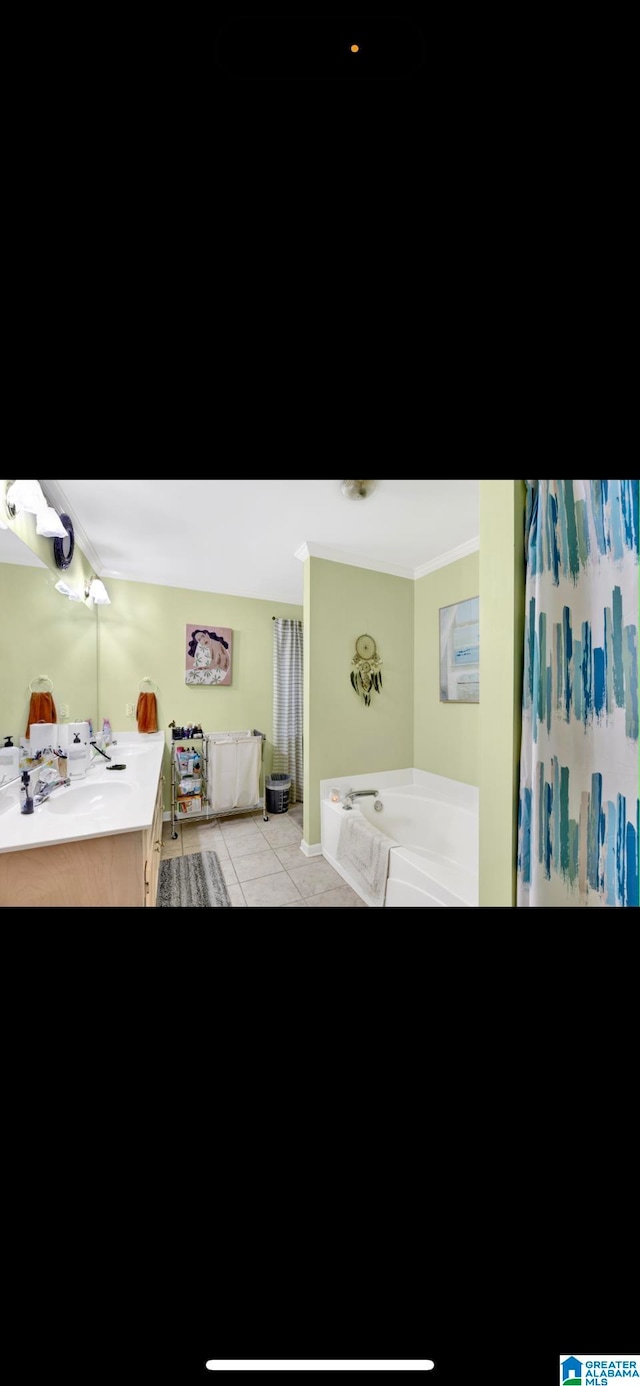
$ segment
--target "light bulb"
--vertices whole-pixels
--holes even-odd
[[[64,580],[60,579],[55,585],[55,589],[63,595],[74,601],[81,601],[82,599],[81,595],[68,585]]]
[[[47,503],[38,480],[14,480],[7,490],[6,499],[10,514],[17,514],[25,512],[36,514],[46,508]]]
[[[98,578],[94,576],[89,585],[88,594],[92,599],[95,605],[105,605],[110,604],[110,599],[102,581]]]
[[[37,514],[36,530],[38,535],[45,537],[52,538],[59,537],[57,538],[67,539],[67,532],[59,516],[53,507],[45,506],[46,507]]]

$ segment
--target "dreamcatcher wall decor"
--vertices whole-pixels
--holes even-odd
[[[358,695],[362,697],[365,705],[370,706],[372,691],[381,692],[382,686],[381,661],[377,655],[376,642],[369,634],[362,634],[356,640],[355,645],[356,653],[351,663],[356,667],[351,670],[350,677],[352,686]]]

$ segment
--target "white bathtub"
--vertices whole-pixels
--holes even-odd
[[[378,788],[379,796],[358,798],[352,812],[361,814],[373,828],[390,839],[389,867],[384,906],[478,906],[478,791],[475,787],[413,769],[405,772],[390,772],[321,782],[322,852],[333,867],[370,906],[379,905],[349,872],[348,865],[337,859],[341,823],[347,810],[330,799],[330,789],[336,786],[344,796],[348,788]],[[382,810],[374,810],[375,803],[382,803]]]

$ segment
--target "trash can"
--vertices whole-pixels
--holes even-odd
[[[288,811],[289,793],[291,782],[290,777],[283,773],[275,773],[266,777],[265,787],[266,791],[266,812],[273,814],[284,813]]]

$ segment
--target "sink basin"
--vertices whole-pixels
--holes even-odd
[[[134,786],[128,783],[101,782],[91,785],[86,785],[53,791],[50,797],[44,805],[50,812],[65,815],[87,814],[94,818],[110,815],[129,800],[134,791]]]
[[[19,794],[12,792],[12,789],[8,788],[2,793],[0,793],[0,815],[18,807],[19,805]]]

